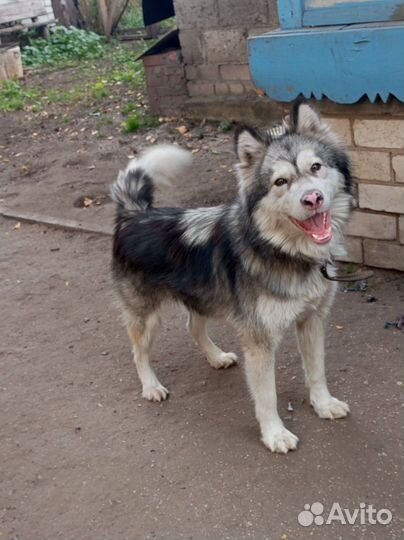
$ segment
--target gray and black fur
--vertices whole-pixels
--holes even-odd
[[[140,376],[144,365],[143,356],[147,355],[148,375],[142,382],[145,398],[161,400],[167,396],[164,392],[152,392],[154,376],[157,389],[159,384],[148,363],[148,354],[138,344],[150,330],[147,325],[164,300],[174,299],[186,306],[192,318],[198,316],[198,323],[210,317],[223,317],[231,321],[239,331],[245,347],[252,343],[271,349],[278,340],[279,326],[285,326],[306,310],[309,302],[325,305],[324,296],[330,288],[321,275],[320,269],[326,259],[332,256],[334,247],[314,248],[280,213],[279,220],[267,224],[262,203],[270,204],[270,190],[277,189],[268,181],[277,165],[285,160],[294,166],[302,149],[310,148],[333,173],[340,183],[337,196],[349,207],[351,180],[349,162],[343,146],[311,108],[303,119],[302,108],[309,105],[298,103],[285,121],[284,134],[272,140],[268,134],[248,127],[239,127],[236,132],[236,150],[239,163],[239,195],[232,203],[218,207],[186,210],[178,208],[154,208],[153,201],[155,185],[163,176],[172,177],[181,171],[164,172],[164,166],[170,171],[179,149],[153,149],[146,157],[146,165],[140,160],[130,164],[126,172],[120,174],[112,189],[112,197],[116,204],[116,220],[113,244],[113,259],[112,268],[115,287],[124,310]],[[292,306],[291,315],[283,325],[269,323],[258,307],[267,299],[278,305]],[[341,237],[341,227],[347,216],[346,210],[331,215],[336,236]],[[155,174],[149,164],[157,151],[160,170]],[[266,445],[278,452],[285,445],[268,441]],[[178,153],[179,169],[185,169],[187,160]],[[286,442],[286,451],[293,447]]]

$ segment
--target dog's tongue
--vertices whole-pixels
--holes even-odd
[[[331,238],[332,234],[331,227],[330,212],[329,211],[321,213],[318,213],[306,220],[301,221],[291,217],[290,218],[291,221],[317,244],[323,244],[329,242]]]

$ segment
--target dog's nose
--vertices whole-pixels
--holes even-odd
[[[309,191],[304,194],[301,199],[301,204],[306,207],[311,209],[316,210],[321,207],[322,204],[324,200],[324,196],[321,192],[316,190],[317,191]]]

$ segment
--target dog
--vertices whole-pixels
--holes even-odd
[[[297,448],[298,438],[285,427],[278,413],[275,380],[275,352],[288,326],[294,324],[312,406],[320,418],[335,419],[347,416],[350,406],[331,395],[327,386],[324,362],[324,321],[336,293],[336,284],[325,277],[322,271],[325,262],[343,253],[343,228],[351,209],[351,177],[349,161],[343,144],[314,109],[306,102],[297,102],[279,129],[264,132],[246,126],[236,129],[238,195],[232,203],[209,208],[189,209],[153,207],[153,195],[156,187],[188,173],[192,157],[190,153],[173,145],[155,147],[130,163],[125,171],[120,173],[111,190],[116,209],[112,270],[114,286],[122,308],[144,397],[153,401],[165,400],[169,392],[159,381],[150,364],[149,351],[159,320],[159,308],[167,299],[183,303],[189,313],[188,328],[194,340],[214,369],[228,368],[237,362],[236,354],[224,352],[208,337],[206,325],[209,318],[224,318],[231,322],[239,334],[244,349],[246,377],[254,403],[264,445],[273,452],[284,453]]]

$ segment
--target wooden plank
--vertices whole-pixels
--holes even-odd
[[[71,220],[62,218],[56,218],[32,212],[13,210],[0,206],[0,216],[19,221],[33,223],[63,229],[74,230],[74,231],[98,234],[112,236],[113,232],[112,226],[98,225],[87,225],[75,220]]]
[[[42,1],[43,0],[15,0],[12,2],[7,2],[5,3],[0,1],[0,24],[17,21],[28,18],[37,17],[48,13]]]
[[[303,26],[323,26],[341,24],[348,24],[374,22],[397,21],[404,20],[404,0],[369,0],[366,2],[360,2],[339,3],[331,2],[330,7],[315,7],[311,8],[309,3],[305,3],[308,7],[304,9],[303,20]]]
[[[10,48],[4,49],[0,49],[0,81],[18,78],[23,78],[23,69],[22,64],[20,46],[15,46]]]
[[[277,31],[248,39],[250,71],[255,85],[276,101],[290,102],[302,93],[308,99],[312,97],[319,100],[325,96],[334,102],[343,104],[354,103],[366,95],[372,103],[379,95],[385,103],[391,94],[404,103],[404,24],[391,23],[387,24],[358,25],[289,31]]]
[[[50,19],[45,22],[37,22],[22,24],[16,24],[11,27],[1,28],[0,29],[0,35],[13,33],[16,32],[20,32],[28,28],[41,28],[47,26],[47,25],[55,23],[57,21],[54,19]]]
[[[280,24],[281,29],[289,29],[300,28],[302,25],[302,23],[304,0],[278,0],[278,13]]]

